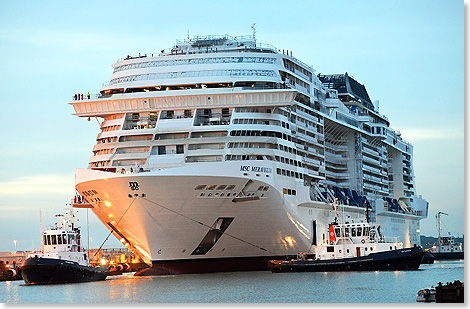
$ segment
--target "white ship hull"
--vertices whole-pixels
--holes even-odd
[[[114,235],[147,263],[158,268],[163,265],[174,265],[167,273],[204,272],[212,261],[218,263],[225,261],[219,270],[229,270],[242,261],[243,269],[265,268],[267,260],[274,257],[294,256],[299,252],[314,253],[314,243],[324,241],[328,236],[315,231],[325,231],[334,218],[334,210],[331,204],[310,201],[307,188],[297,184],[295,180],[281,182],[272,175],[272,167],[265,162],[249,164],[249,168],[242,168],[247,163],[233,162],[186,165],[187,166],[143,173],[123,174],[84,169],[76,169],[76,190],[93,194],[86,199],[92,204],[94,212],[107,228],[114,231]],[[364,207],[348,207],[343,215],[359,222],[364,219]],[[223,235],[207,234],[225,220],[227,225]],[[283,195],[282,187],[297,187],[297,196]],[[194,190],[201,185],[216,185],[213,190]],[[231,190],[216,190],[219,185],[236,186]],[[397,235],[409,240],[409,236]],[[401,233],[407,230],[401,227]],[[240,197],[242,190],[245,197]]]

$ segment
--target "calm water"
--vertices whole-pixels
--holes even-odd
[[[89,303],[134,302],[194,303],[207,302],[242,303],[258,303],[275,302],[286,303],[295,302],[302,303],[361,302],[372,303],[376,302],[387,303],[414,303],[417,290],[421,288],[443,282],[458,280],[464,282],[464,261],[443,261],[430,265],[421,265],[419,271],[373,272],[354,272],[294,273],[274,274],[268,271],[186,275],[158,277],[136,277],[129,275],[116,276],[100,282],[35,286],[26,286],[23,281],[0,282],[0,302],[5,303]]]

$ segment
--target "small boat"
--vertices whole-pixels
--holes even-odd
[[[418,269],[425,253],[424,249],[420,247],[403,248],[403,243],[399,242],[397,238],[388,238],[383,236],[380,231],[380,226],[371,226],[366,214],[366,222],[350,222],[338,223],[338,217],[335,215],[335,221],[329,225],[328,234],[330,239],[324,241],[315,247],[315,253],[314,258],[307,258],[306,254],[299,254],[297,258],[292,260],[272,260],[267,263],[272,272],[307,272],[330,271],[359,271],[366,270],[370,271],[381,270],[414,270]]]
[[[42,248],[41,252],[31,253],[20,268],[23,279],[27,285],[38,284],[67,283],[96,281],[105,279],[109,274],[108,268],[100,267],[93,267],[89,266],[88,252],[81,246],[80,229],[73,224],[73,212],[71,208],[69,213],[70,217],[66,218],[62,215],[56,215],[58,222],[54,227],[48,229],[42,233]]]
[[[21,279],[15,268],[8,264],[3,261],[0,261],[0,281],[8,281]]]
[[[432,285],[431,287],[425,288],[418,291],[416,298],[416,302],[435,302],[436,300],[436,291],[434,287]]]
[[[441,233],[442,228],[441,227],[442,223],[441,218],[442,215],[448,215],[443,212],[439,212],[436,214],[438,233],[438,238],[437,242],[430,250],[436,261],[437,260],[464,259],[464,254],[461,243],[455,242],[455,237],[450,234],[450,231],[448,236],[442,236]]]

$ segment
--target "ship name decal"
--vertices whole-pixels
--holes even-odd
[[[272,169],[267,167],[253,166],[241,166],[240,169],[240,171],[247,172],[251,171],[254,172],[271,173],[272,173]]]

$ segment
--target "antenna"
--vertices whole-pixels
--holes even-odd
[[[256,32],[255,27],[256,23],[253,23],[251,27],[251,28],[253,32],[253,39],[255,42],[256,44]]]
[[[88,207],[86,211],[87,223],[87,241],[88,239],[87,245],[88,249],[87,251],[88,259],[87,257],[88,263],[89,266],[90,264],[90,259],[89,261],[90,253],[90,243],[89,228],[88,211]]]
[[[189,53],[189,51],[191,43],[190,37],[189,30],[187,30],[187,39],[188,41],[186,54],[188,55]]]
[[[42,213],[40,208],[39,212],[40,220],[40,227],[41,243],[41,252],[45,252],[42,250],[44,249],[43,246],[43,232],[42,217]]]

